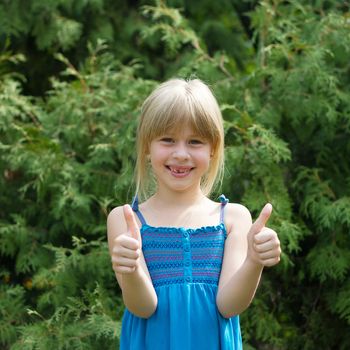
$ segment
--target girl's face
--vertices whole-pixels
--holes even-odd
[[[150,145],[150,159],[154,174],[157,180],[158,187],[165,186],[166,188],[176,192],[187,191],[193,189],[198,190],[200,186],[202,176],[206,173],[209,167],[211,155],[211,146],[207,141],[196,134],[190,126],[184,126],[181,130],[175,133],[171,132],[161,135],[152,141]]]

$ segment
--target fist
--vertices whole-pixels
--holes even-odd
[[[142,245],[140,231],[132,210],[129,205],[124,205],[123,210],[124,217],[127,227],[127,231],[116,238],[113,243],[112,254],[112,262],[113,268],[116,273],[123,274],[129,274],[135,272],[139,266],[140,262],[141,251]]]
[[[263,266],[273,266],[277,264],[280,260],[281,251],[280,244],[277,234],[275,231],[265,226],[272,213],[272,205],[268,203],[264,207],[261,212],[257,220],[252,225],[248,234],[248,256],[254,263],[259,264]]]

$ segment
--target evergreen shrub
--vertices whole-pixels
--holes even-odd
[[[0,348],[12,350],[83,349],[114,349],[118,347],[123,306],[120,292],[112,270],[106,240],[106,218],[112,207],[131,201],[135,148],[135,131],[141,103],[157,83],[173,76],[201,78],[211,86],[220,104],[225,122],[226,148],[226,174],[221,190],[231,201],[245,204],[256,218],[265,201],[273,203],[274,211],[269,224],[279,233],[283,251],[282,262],[276,267],[265,271],[254,302],[241,316],[244,349],[350,349],[350,284],[349,280],[350,260],[350,65],[349,61],[350,39],[349,6],[337,1],[217,1],[201,0],[198,8],[185,1],[143,1],[137,2],[100,0],[88,1],[25,1],[13,0],[0,3],[0,31],[1,43],[0,68]]]

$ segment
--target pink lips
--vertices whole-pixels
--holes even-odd
[[[170,171],[173,176],[178,178],[182,178],[187,176],[193,168],[192,167],[184,166],[167,166],[167,167]]]

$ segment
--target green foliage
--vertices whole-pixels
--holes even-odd
[[[7,287],[0,285],[0,305],[1,309],[0,314],[0,339],[2,344],[9,344],[13,343],[16,339],[17,331],[16,329],[22,325],[26,320],[25,303],[25,290],[20,286]],[[7,278],[7,277],[4,273],[2,277]]]
[[[108,297],[98,284],[93,292],[84,292],[81,298],[69,297],[64,306],[57,306],[49,319],[45,319],[45,317],[36,311],[28,309],[27,312],[33,318],[33,322],[24,327],[20,327],[21,338],[10,349],[47,349],[51,348],[64,349],[78,349],[95,348],[100,346],[106,349],[111,349],[115,348],[115,344],[112,339],[116,339],[120,332],[120,321],[113,320],[110,309],[112,305],[106,303]]]
[[[32,305],[29,315],[38,317],[19,325],[13,323],[11,329],[1,339],[2,344],[10,346],[15,338],[20,338],[13,348],[46,349],[50,347],[69,348],[96,348],[97,342],[106,348],[114,347],[117,341],[121,312],[121,305],[111,267],[105,236],[105,221],[109,208],[127,199],[132,177],[132,160],[136,118],[141,101],[138,96],[145,97],[154,83],[136,78],[137,65],[123,66],[108,53],[102,42],[91,52],[84,68],[80,72],[67,60],[60,56],[67,66],[60,79],[53,79],[53,88],[43,100],[34,100],[21,94],[19,83],[7,78],[1,83],[2,115],[0,124],[1,136],[1,170],[2,206],[4,210],[1,216],[0,233],[0,252],[6,263],[0,272],[8,285],[25,285],[28,304]],[[95,289],[96,283],[100,283],[99,294],[85,300],[87,295]],[[87,304],[87,312],[78,308],[79,302]],[[27,310],[23,303],[22,310]]]
[[[158,81],[174,76],[197,76],[210,84],[220,104],[225,121],[226,147],[226,171],[222,191],[234,202],[243,202],[256,216],[265,202],[272,202],[274,210],[270,225],[279,233],[283,251],[282,262],[275,268],[266,270],[252,306],[240,316],[246,349],[349,349],[350,299],[349,271],[350,267],[350,169],[349,165],[350,137],[349,51],[350,45],[349,8],[336,1],[217,1],[201,0],[199,5],[184,1],[133,2],[100,0],[86,1],[13,1],[0,3],[0,30],[0,37],[5,39],[0,54],[0,279],[0,346],[5,349],[114,349],[118,343],[123,304],[111,267],[106,240],[105,223],[108,212],[115,206],[130,201],[133,194],[132,184],[135,155],[135,130],[141,103]]]

